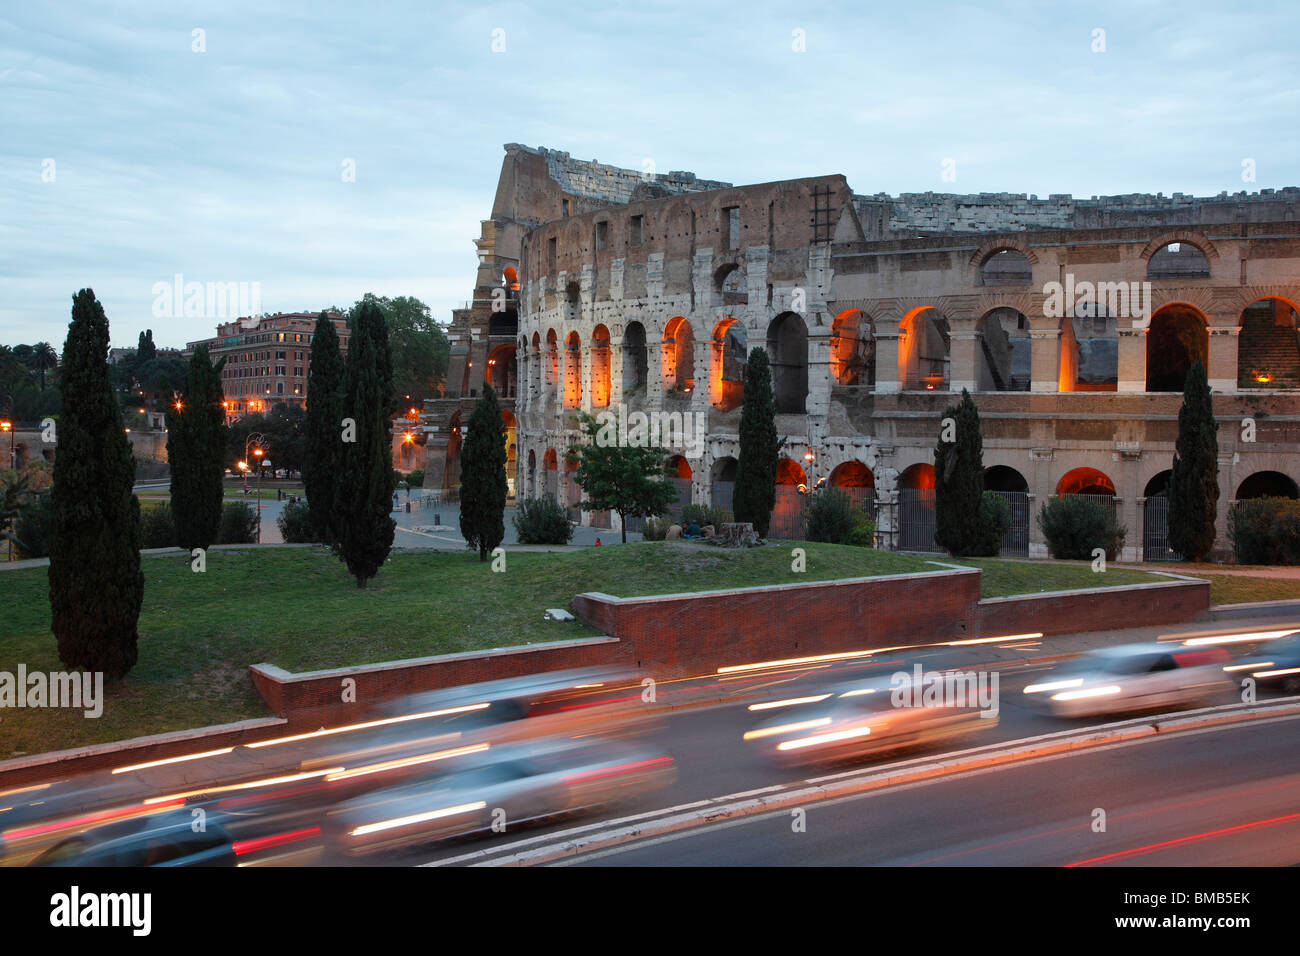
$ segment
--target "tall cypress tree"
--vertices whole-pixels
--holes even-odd
[[[1192,365],[1186,376],[1183,402],[1179,415],[1179,429],[1168,492],[1168,542],[1171,549],[1181,553],[1186,561],[1199,561],[1208,556],[1216,538],[1215,522],[1219,495],[1217,425],[1213,412],[1212,398],[1204,366],[1198,361]]]
[[[469,434],[465,441],[462,453],[460,504],[460,530],[469,547],[478,550],[482,562],[504,539],[504,512],[508,489],[505,467],[507,462],[506,433],[495,391],[485,380],[482,396],[477,403],[468,423]]]
[[[51,494],[52,520],[48,577],[52,619],[51,628],[57,639],[60,659],[66,667],[100,671],[110,678],[122,678],[137,662],[138,620],[145,588],[139,553],[141,536],[138,501],[133,492],[134,460],[120,410],[111,388],[108,363],[109,325],[103,308],[90,289],[83,289],[73,297],[72,319],[63,352],[62,411],[56,433],[57,445]]]
[[[943,421],[953,419],[955,427],[954,441],[943,441],[945,430],[941,421],[940,439],[934,453],[935,481],[935,541],[955,556],[977,554],[981,538],[980,506],[983,489],[982,440],[978,410],[968,391],[963,389],[961,402],[945,409]]]
[[[157,358],[157,352],[155,343],[154,343],[151,330],[145,330],[139,334],[136,358],[136,362],[141,365],[145,362],[152,361]]]
[[[766,537],[775,503],[775,488],[780,447],[785,443],[778,439],[775,422],[775,409],[769,362],[765,349],[757,347],[751,350],[746,368],[743,395],[743,406],[739,431],[740,444],[733,498],[733,514],[737,522],[750,522],[761,537]]]
[[[212,365],[206,345],[198,345],[191,359],[181,397],[168,408],[168,459],[171,471],[171,503],[178,543],[183,549],[206,548],[217,540],[221,521],[223,500],[222,479],[227,437],[223,402],[224,394],[220,376],[225,360]]]
[[[383,315],[375,304],[366,302],[357,310],[347,358],[347,388],[343,406],[344,417],[353,419],[353,441],[346,441],[348,434],[341,433],[341,476],[334,508],[337,518],[337,549],[361,588],[377,573],[391,551],[396,524],[390,514],[393,477],[387,410],[392,397],[381,376],[385,357],[380,354],[388,349]]]
[[[342,469],[343,446],[341,442],[343,411],[347,385],[347,373],[333,321],[323,311],[318,317],[312,341],[307,397],[307,445],[303,474],[311,521],[318,539],[327,544],[334,545],[338,539],[334,511]]]

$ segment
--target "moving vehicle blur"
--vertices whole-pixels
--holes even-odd
[[[1022,690],[1030,704],[1059,717],[1080,717],[1211,704],[1226,697],[1234,685],[1223,669],[1232,660],[1227,650],[1218,646],[1185,646],[1143,642],[1093,650],[1062,664],[1043,679],[1030,684]]]
[[[397,787],[380,789],[341,804],[326,816],[326,837],[346,855],[359,855],[395,847],[484,832],[512,832],[517,826],[614,802],[669,785],[676,779],[672,758],[661,752],[617,742],[577,742],[569,740],[549,740],[505,745],[466,759],[441,776]]]
[[[981,709],[973,696],[956,702],[951,695],[940,695],[940,700],[927,702],[923,694],[904,693],[917,683],[906,673],[909,681],[878,677],[865,681],[838,685],[807,697],[750,705],[751,712],[780,711],[743,736],[762,756],[788,766],[856,759],[895,750],[913,747],[997,726],[996,710]]]
[[[1231,673],[1238,679],[1248,676],[1254,679],[1260,687],[1279,690],[1289,693],[1300,693],[1300,630],[1291,634],[1267,641],[1253,653],[1235,662],[1231,668]]]

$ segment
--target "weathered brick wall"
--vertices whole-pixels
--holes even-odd
[[[1087,630],[1123,629],[1197,620],[1210,608],[1210,584],[1203,581],[1172,581],[1119,588],[1106,588],[982,600],[978,607],[979,632],[983,637],[1038,632],[1046,635],[1072,633]]]

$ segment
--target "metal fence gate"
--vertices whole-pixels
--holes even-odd
[[[1000,556],[1029,557],[1030,519],[1030,497],[1028,492],[996,490],[992,492],[1003,498],[1009,504],[1010,522],[1000,547]]]
[[[943,549],[935,543],[935,491],[931,489],[903,489],[898,492],[897,518],[898,522],[898,550],[934,553],[942,553]]]
[[[723,513],[721,519],[725,522],[734,521],[734,482],[714,481],[712,485],[711,495],[712,507]]]
[[[1168,535],[1169,501],[1165,495],[1147,497],[1143,507],[1143,560],[1148,561],[1182,561],[1182,556],[1168,547]]]

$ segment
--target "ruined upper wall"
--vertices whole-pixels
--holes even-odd
[[[1046,198],[1011,193],[951,194],[937,193],[854,196],[853,201],[866,241],[959,233],[1000,233],[1047,229],[1086,229],[1161,226],[1218,225],[1240,223],[1294,221],[1300,200],[1299,187],[1200,198],[1179,193],[1168,195],[1133,194],[1076,199],[1066,194],[1054,194]]]

